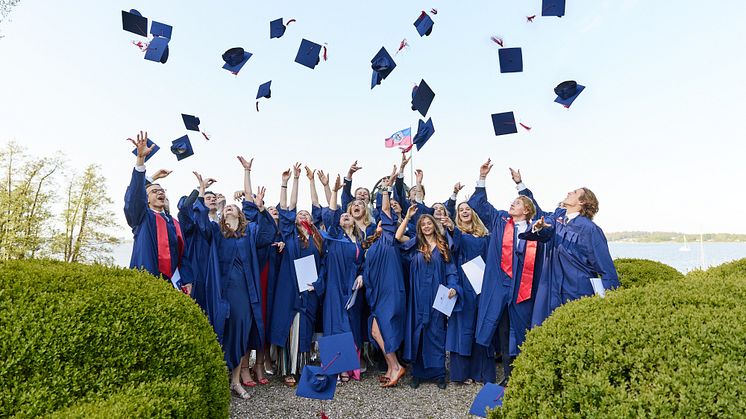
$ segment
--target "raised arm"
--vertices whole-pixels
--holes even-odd
[[[532,191],[526,187],[522,180],[520,170],[515,170],[510,167],[511,176],[512,180],[516,183],[516,187],[520,195],[528,197],[533,203],[535,207],[536,211],[535,219],[537,219],[544,216],[549,217],[554,214],[547,212],[543,211],[534,197]]]
[[[424,200],[424,196],[422,184],[424,173],[421,169],[416,169],[415,171],[416,185],[417,187],[415,195],[415,201],[421,204]]]
[[[410,221],[417,211],[417,206],[411,206],[407,212],[403,221],[399,226],[396,232],[395,238],[400,242],[405,242],[410,239],[403,234],[406,232],[407,226]]]
[[[354,199],[351,192],[352,184],[352,175],[363,167],[356,165],[358,164],[357,160],[352,163],[345,178],[345,185],[343,190],[341,199],[342,201],[342,208],[346,209],[348,204]]]
[[[309,179],[310,185],[310,191],[312,206],[316,207],[320,206],[319,200],[315,184],[315,170],[313,170],[306,165],[304,168],[306,173],[307,178]]]
[[[293,168],[293,181],[290,199],[289,206],[289,210],[295,210],[297,206],[298,188],[298,184],[301,171],[301,167],[300,163],[296,163]]]
[[[338,207],[337,204],[337,199],[338,191],[344,187],[344,185],[339,174],[336,179],[334,187],[331,190],[331,195],[330,199],[328,203],[330,211],[336,211]]]
[[[327,203],[329,203],[331,196],[331,189],[329,185],[329,179],[327,174],[325,174],[323,170],[318,170],[317,175],[318,178],[321,184],[323,185],[324,189],[325,197],[327,201]]]
[[[209,240],[212,236],[213,228],[213,223],[209,218],[209,211],[204,204],[204,193],[207,187],[208,187],[216,181],[212,178],[204,179],[197,171],[193,172],[199,184],[198,189],[199,193],[198,198],[194,205],[195,213],[195,222],[198,228],[205,238]]]
[[[501,215],[501,211],[496,210],[489,202],[487,198],[485,185],[486,177],[493,166],[490,158],[484,164],[480,166],[480,177],[474,192],[469,201],[469,205],[479,216],[487,226],[491,225],[495,219]]]
[[[253,159],[247,161],[244,157],[240,156],[236,156],[244,168],[244,199],[249,202],[254,202],[254,199],[252,193],[251,174],[251,170]]]
[[[455,221],[456,213],[456,204],[458,193],[465,187],[458,181],[454,186],[453,190],[453,194],[443,204],[450,215],[451,219]]]
[[[132,173],[131,181],[125,192],[124,205],[125,216],[130,227],[134,228],[140,224],[148,208],[148,202],[145,181],[145,157],[151,153],[155,145],[147,147],[147,132],[140,131],[137,137],[137,141],[127,138],[136,146],[137,152],[135,167]]]
[[[287,199],[287,187],[288,181],[290,177],[291,169],[288,169],[282,173],[282,181],[280,191],[280,209],[284,210],[288,210]]]

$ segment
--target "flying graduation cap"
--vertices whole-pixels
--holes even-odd
[[[287,21],[287,24],[283,24],[283,18],[279,18],[270,22],[270,39],[279,38],[283,36],[288,25],[296,21],[295,19],[291,19]]]
[[[169,55],[168,41],[171,39],[163,37],[157,36],[151,40],[146,49],[146,52],[144,58],[147,60],[157,62],[164,64],[167,62]]]
[[[194,154],[192,146],[188,136],[185,135],[173,141],[170,149],[173,154],[176,155],[178,162]]]
[[[148,20],[144,17],[135,9],[131,9],[128,13],[127,11],[122,11],[122,20],[123,30],[145,37],[147,37]]]
[[[574,101],[578,96],[586,87],[578,84],[572,80],[568,80],[570,81],[565,81],[557,85],[554,90],[558,97],[554,101],[563,105],[565,108],[569,108]]]
[[[542,0],[542,16],[555,16],[560,17],[564,16],[565,12],[565,0]]]
[[[371,83],[371,90],[377,85],[380,85],[382,80],[384,80],[393,70],[397,66],[393,59],[383,46],[371,61],[371,65],[373,72]]]
[[[494,409],[502,406],[503,399],[505,388],[493,383],[485,383],[484,387],[480,390],[472,404],[470,409],[469,414],[481,417],[487,417],[486,413],[487,409]]]
[[[257,92],[256,99],[257,99],[256,103],[256,107],[257,113],[259,110],[259,100],[257,100],[261,98],[265,98],[269,99],[271,96],[271,80],[267,82],[260,85]]]
[[[319,56],[322,50],[322,46],[306,39],[302,39],[295,61],[296,62],[313,70],[320,62]],[[323,57],[326,62],[326,47],[323,47],[324,51]]]
[[[321,363],[326,374],[335,374],[347,371],[352,371],[360,368],[360,364],[355,345],[353,336],[351,332],[322,337],[318,341]]]
[[[426,12],[422,11],[420,15],[414,23],[413,25],[415,26],[417,31],[421,37],[424,36],[428,36],[431,34],[434,22]]]
[[[150,34],[156,37],[161,37],[166,38],[170,40],[172,37],[172,30],[173,30],[172,26],[162,23],[156,21],[152,21],[151,25]]]
[[[228,50],[221,56],[225,63],[222,68],[227,70],[236,75],[237,75],[241,69],[246,63],[252,55],[250,52],[246,51],[240,47],[235,47]]]
[[[413,88],[412,95],[412,105],[411,109],[419,111],[423,117],[425,117],[434,98],[435,94],[432,90],[423,79],[420,83]]]
[[[432,136],[435,132],[433,123],[432,122],[432,118],[428,118],[427,123],[420,119],[418,122],[418,127],[417,132],[413,140],[413,144],[416,145],[418,152]]]
[[[502,73],[523,72],[522,53],[521,48],[500,48],[498,52],[500,68],[500,72]]]

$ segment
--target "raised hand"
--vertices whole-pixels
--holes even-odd
[[[348,171],[347,177],[348,179],[352,179],[352,177],[356,171],[362,169],[362,166],[358,166],[357,163],[358,163],[357,160],[353,162]]]
[[[201,174],[195,171],[193,171],[193,173],[197,179],[200,187],[204,187],[204,182],[202,177]]]
[[[488,158],[488,159],[485,163],[480,166],[480,179],[485,179],[488,174],[493,166],[493,164],[491,164],[491,159]]]
[[[518,184],[522,182],[521,173],[520,175],[520,170],[515,170],[511,168],[509,168],[511,175],[512,178],[515,183]]]
[[[392,173],[387,177],[383,178],[383,181],[382,186],[386,187],[387,188],[392,186],[395,182],[398,175],[397,165],[393,165]]]
[[[172,173],[172,171],[171,170],[163,169],[158,169],[152,177],[153,181],[167,177],[168,175]]]
[[[532,231],[535,232],[541,231],[542,229],[547,227],[551,227],[551,224],[547,223],[544,218],[544,216],[543,216],[538,220],[536,221],[532,227]]]
[[[413,205],[409,207],[409,208],[406,215],[406,218],[411,220],[417,212],[418,208],[416,205]]]
[[[296,163],[293,168],[293,174],[295,179],[297,179],[300,177],[301,171],[301,165],[300,163]]]
[[[313,170],[306,165],[304,168],[305,168],[307,179],[308,177],[309,181],[314,181],[314,175],[316,171],[317,170]]]
[[[327,174],[322,170],[318,170],[317,175],[318,178],[320,182],[323,186],[327,186],[329,182],[329,179]]]
[[[266,192],[266,188],[264,187],[257,187],[257,192],[254,198],[255,203],[259,209],[263,210],[264,206],[264,197]]]
[[[140,132],[137,136],[137,141],[133,140],[130,138],[126,139],[133,143],[137,150],[137,159],[143,159],[151,153],[155,146],[155,144],[149,147],[147,145],[148,136],[147,132],[140,131]]]
[[[251,160],[247,161],[244,157],[240,156],[237,156],[238,159],[246,171],[251,171],[252,166],[253,162],[253,157]]]
[[[442,225],[450,231],[452,231],[454,227],[454,225],[452,221],[449,217],[445,216],[440,218],[439,222],[440,221]]]
[[[244,198],[245,194],[243,190],[239,190],[234,192],[233,196],[235,201],[240,201]]]
[[[411,156],[409,157],[406,156],[406,153],[403,152],[402,155],[401,164],[400,162],[399,172],[402,173],[403,173],[404,169],[411,159]]]
[[[286,182],[289,180],[291,172],[291,170],[290,168],[288,169],[282,173],[282,181],[284,185],[288,183]]]
[[[331,189],[335,192],[337,192],[344,187],[345,183],[343,181],[342,183],[341,177],[342,176],[338,175],[335,181],[334,187]]]
[[[460,190],[464,188],[464,184],[463,186],[460,182],[458,182],[454,185],[453,192],[454,194],[458,194]]]
[[[416,184],[421,186],[424,175],[424,172],[420,169],[416,169],[415,172]]]
[[[204,180],[205,188],[208,188],[213,184],[217,182],[214,178],[208,178]],[[224,202],[224,198],[223,196],[223,200]],[[218,196],[217,196],[218,198],[220,197]]]

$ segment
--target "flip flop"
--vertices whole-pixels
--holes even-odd
[[[267,378],[263,378],[259,380],[258,379],[258,384],[261,385],[265,385],[269,383],[269,380]]]

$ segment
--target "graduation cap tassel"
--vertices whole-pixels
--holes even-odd
[[[519,125],[528,131],[532,130],[530,129],[532,128],[528,126],[520,122],[519,121]]]
[[[435,15],[438,13],[437,9],[433,8],[431,8],[430,12]]]
[[[422,13],[421,14],[418,19],[421,19],[425,17],[426,16],[426,12],[424,10],[420,12]]]
[[[409,46],[409,45],[406,38],[404,38],[400,43],[399,47],[396,52],[395,55],[397,55],[400,51]]]
[[[137,41],[133,40],[132,43],[133,44],[139,48],[142,52],[144,52],[148,49],[149,43],[140,41]]]
[[[327,48],[326,44],[324,44],[323,49],[323,60],[326,61],[327,61]]]
[[[210,138],[207,133],[203,132],[205,131],[200,131],[204,138],[209,141],[210,139]]]
[[[324,402],[325,401],[320,401],[321,406],[321,410],[319,411],[319,415],[320,419],[329,419],[329,416],[325,413]]]
[[[290,25],[288,24],[292,23],[296,22],[296,19],[289,19],[286,23],[286,25]]]
[[[533,22],[533,21],[536,17],[536,15],[526,16],[527,22]]]
[[[503,39],[496,36],[492,36],[490,39],[501,47],[505,46],[504,45],[504,43]]]
[[[259,112],[259,102],[257,99],[256,104],[256,111]]]

